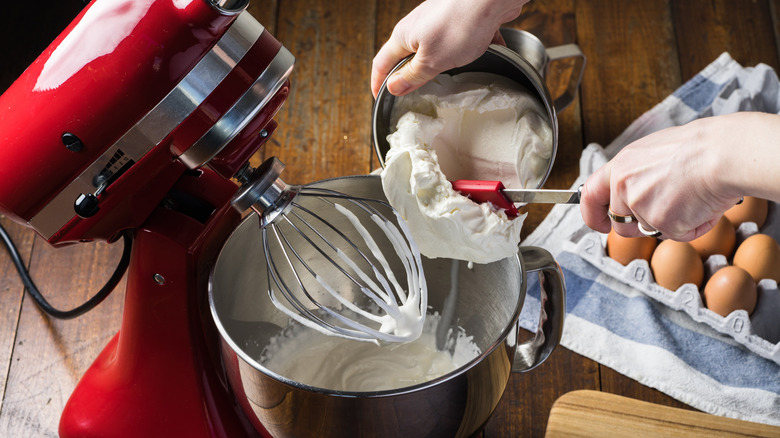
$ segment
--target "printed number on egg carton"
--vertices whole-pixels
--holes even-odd
[[[758,285],[759,293],[758,303],[751,316],[744,310],[735,311],[725,317],[719,315],[704,306],[698,287],[692,284],[685,284],[675,291],[664,288],[654,282],[653,275],[648,262],[641,259],[634,260],[625,266],[607,256],[605,249],[607,236],[596,232],[584,233],[578,242],[572,244],[569,250],[578,255],[612,277],[642,292],[650,297],[674,310],[685,312],[695,321],[707,325],[720,333],[729,336],[756,354],[780,364],[780,323],[778,319],[780,312],[780,291],[776,282],[770,279],[761,280]],[[712,255],[705,263],[705,278],[709,278],[715,271],[727,265],[727,257],[720,255]],[[741,241],[759,231],[755,223],[743,223],[737,231],[737,239]]]

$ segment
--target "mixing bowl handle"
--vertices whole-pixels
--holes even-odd
[[[563,275],[560,267],[549,252],[539,247],[520,247],[520,254],[526,274],[533,272],[538,272],[541,290],[540,297],[541,306],[539,326],[534,337],[518,346],[512,370],[521,372],[530,370],[544,362],[560,342],[563,326],[565,311],[565,285]]]

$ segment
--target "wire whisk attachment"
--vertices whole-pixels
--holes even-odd
[[[279,178],[284,166],[277,158],[270,158],[254,171],[233,199],[233,206],[241,212],[251,208],[259,215],[268,280],[267,289],[271,302],[280,310],[299,323],[324,333],[361,341],[386,342],[410,342],[421,335],[427,308],[427,288],[420,254],[406,223],[388,203],[372,199],[353,197],[336,191],[312,187],[287,185]]]

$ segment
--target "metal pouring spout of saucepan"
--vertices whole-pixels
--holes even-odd
[[[504,209],[507,215],[511,218],[517,217],[519,213],[515,203],[525,204],[534,203],[579,204],[582,184],[575,190],[527,189],[506,189],[501,181],[473,180],[456,180],[451,182],[453,189],[468,197],[478,203],[489,202],[499,208]]]

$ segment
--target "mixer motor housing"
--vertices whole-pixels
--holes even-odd
[[[0,98],[0,213],[31,228],[54,246],[96,240],[112,242],[129,229],[134,238],[121,328],[80,381],[65,408],[60,424],[61,437],[110,436],[253,436],[265,432],[259,424],[250,424],[231,392],[219,359],[217,335],[205,304],[208,271],[224,241],[241,217],[229,204],[239,188],[233,177],[246,173],[249,158],[259,150],[277,127],[273,118],[287,97],[294,56],[245,10],[248,0],[93,0]]]

